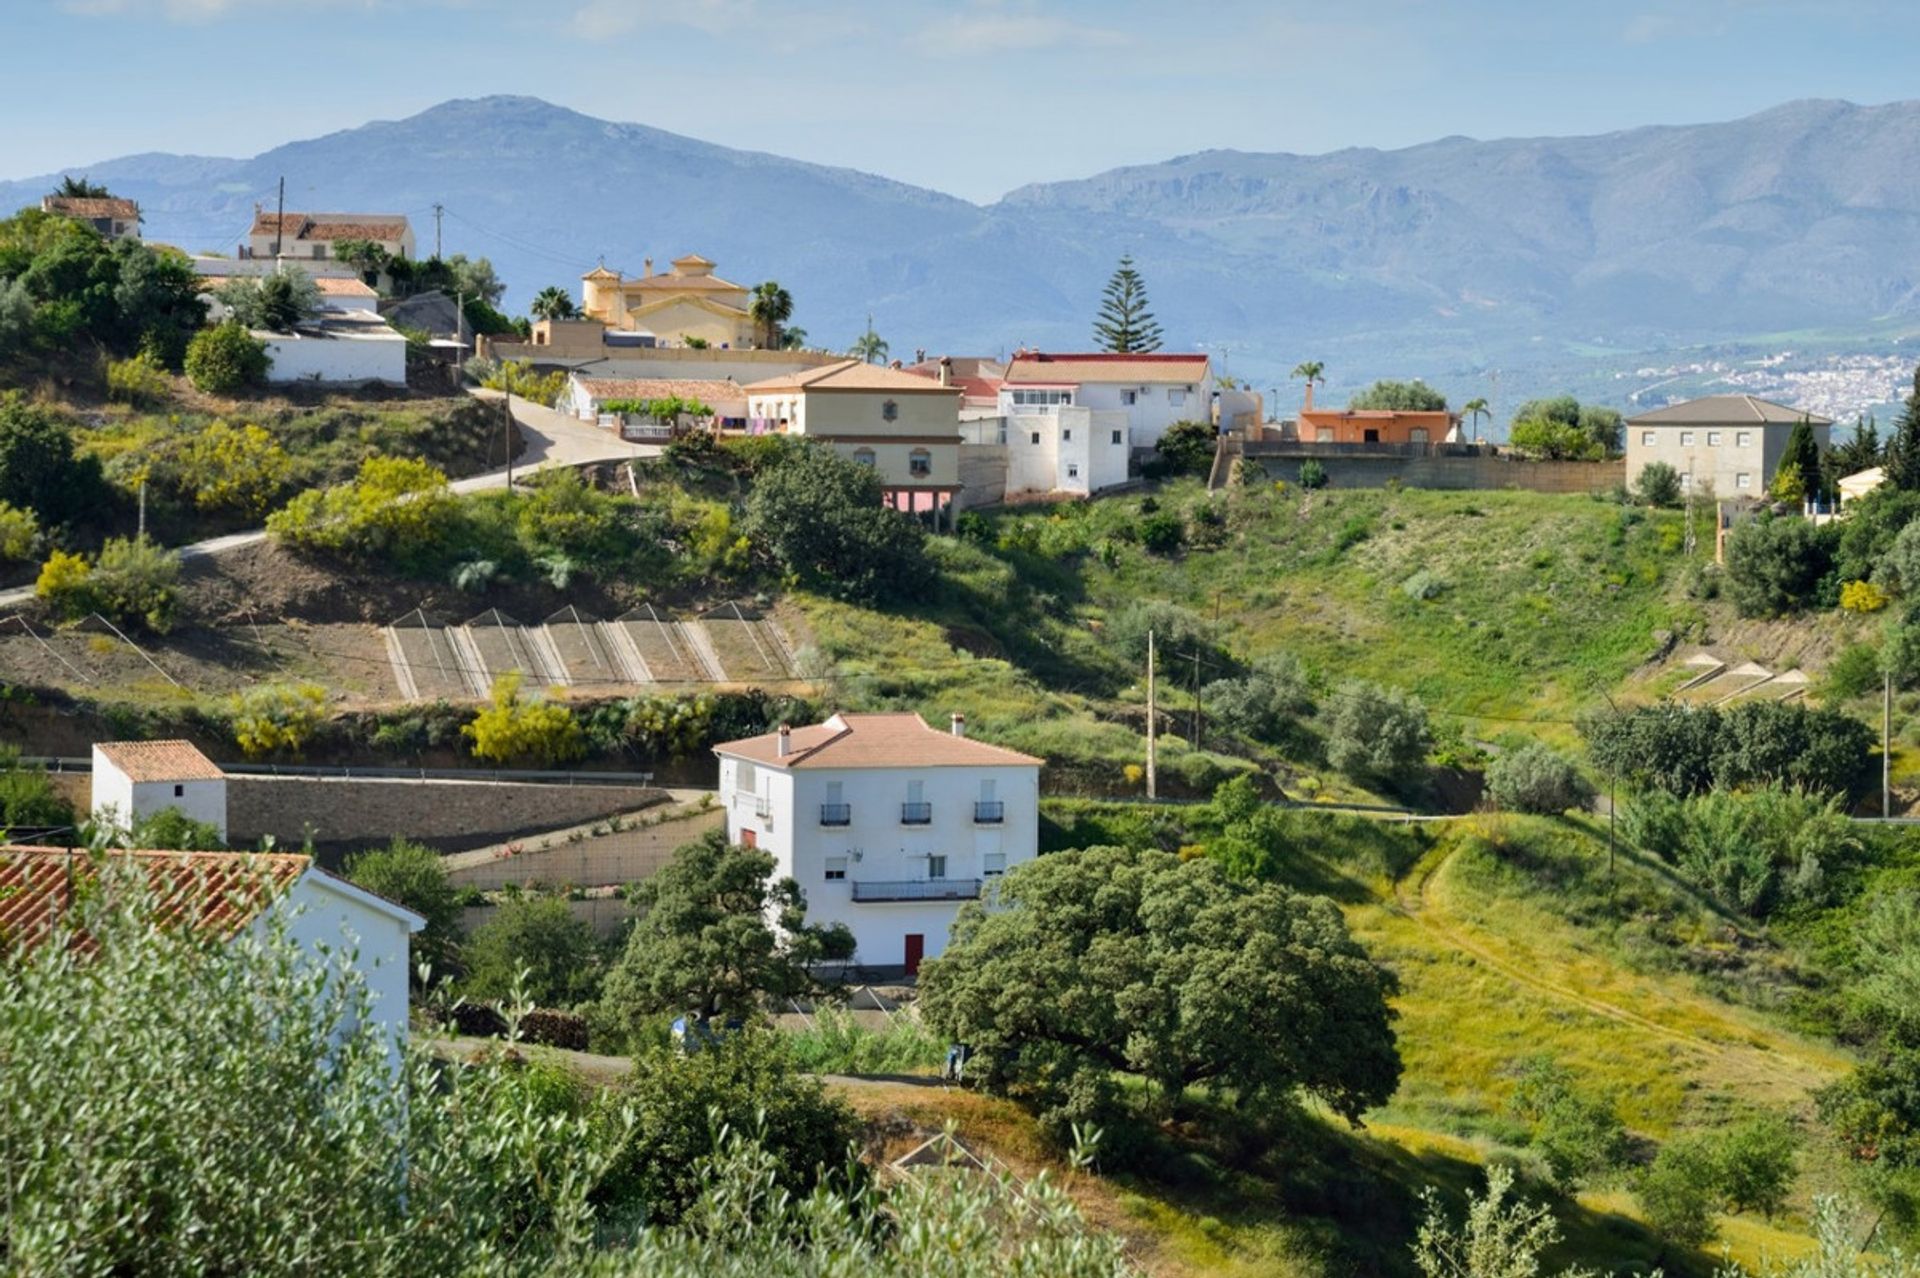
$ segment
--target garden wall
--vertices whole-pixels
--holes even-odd
[[[1408,487],[1449,490],[1496,490],[1510,488],[1549,493],[1580,494],[1607,491],[1625,482],[1624,458],[1602,462],[1528,461],[1501,456],[1421,457],[1335,455],[1284,444],[1247,443],[1243,455],[1261,464],[1273,479],[1296,482],[1300,464],[1311,457],[1319,461],[1334,488],[1379,488],[1395,478]]]
[[[617,817],[453,854],[444,859],[450,880],[459,886],[487,890],[526,885],[595,887],[632,883],[648,878],[669,862],[675,849],[724,824],[724,809],[716,805]]]

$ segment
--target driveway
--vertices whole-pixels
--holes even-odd
[[[578,466],[601,462],[658,457],[662,446],[630,443],[595,425],[515,397],[510,410],[528,446],[510,470],[518,478],[553,466]],[[252,545],[266,539],[265,529],[253,529],[192,543],[177,549],[183,561]],[[459,494],[505,487],[509,471],[503,468],[455,481],[449,486]],[[0,608],[18,607],[34,598],[33,586],[24,586],[0,592]],[[474,398],[498,404],[504,396],[499,392],[469,387]]]

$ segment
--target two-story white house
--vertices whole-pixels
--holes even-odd
[[[1132,451],[1152,447],[1174,423],[1185,420],[1212,422],[1214,388],[1207,355],[1052,354],[1026,351],[1016,353],[997,392],[1007,458],[1007,491],[1091,494],[1126,481]]]
[[[805,893],[809,923],[845,923],[857,938],[856,965],[916,973],[922,960],[942,954],[952,920],[963,903],[980,898],[998,876],[1038,855],[1039,758],[966,738],[963,716],[954,716],[950,732],[932,728],[914,713],[836,714],[825,722],[716,745],[728,840],[772,852],[778,875],[794,877]]]

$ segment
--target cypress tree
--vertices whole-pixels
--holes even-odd
[[[1777,471],[1796,476],[1801,495],[1808,499],[1817,499],[1821,490],[1820,457],[1809,420],[1804,417],[1791,428]]]
[[[1885,468],[1887,481],[1895,488],[1909,491],[1920,490],[1920,369],[1916,369],[1913,393],[1908,396],[1887,445]]]
[[[1134,266],[1130,255],[1123,255],[1104,292],[1101,307],[1094,326],[1094,338],[1104,351],[1115,353],[1146,353],[1158,350],[1162,344],[1162,331],[1150,311],[1143,279]]]

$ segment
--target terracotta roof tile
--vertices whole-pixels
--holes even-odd
[[[745,388],[752,393],[769,393],[810,390],[893,391],[903,393],[926,393],[958,395],[960,387],[943,387],[923,376],[896,369],[865,363],[856,359],[846,359],[827,365],[750,384]]]
[[[1733,394],[1708,396],[1670,405],[1628,419],[1631,425],[1694,425],[1793,424],[1805,419],[1815,426],[1831,425],[1831,419],[1749,395]]]
[[[780,768],[854,768],[966,766],[1041,766],[1042,759],[930,727],[919,715],[911,713],[878,713],[870,714],[836,714],[822,724],[792,729],[789,738],[789,754],[780,757],[778,732],[714,745],[715,754],[729,755]]]
[[[411,227],[403,215],[391,214],[287,213],[281,215],[259,210],[256,214],[250,235],[255,236],[271,236],[277,233],[284,239],[315,241],[332,241],[346,239],[362,239],[376,241],[396,241],[404,239]]]
[[[95,743],[95,748],[135,783],[151,782],[224,779],[224,772],[191,743],[184,740]]]
[[[48,196],[42,201],[45,211],[80,219],[109,218],[136,222],[139,217],[138,205],[134,200],[115,197],[72,197]]]
[[[41,945],[80,895],[100,881],[104,867],[129,866],[146,875],[159,920],[207,931],[223,939],[240,932],[310,868],[306,855],[141,851],[88,852],[37,847],[0,847],[0,952]],[[89,951],[95,947],[92,937],[76,935],[73,947]]]
[[[1187,384],[1202,380],[1208,372],[1208,357],[1203,354],[1122,354],[1100,353],[1061,354],[1027,352],[1014,355],[1004,378],[1007,384],[1049,384],[1096,382],[1178,383]]]
[[[740,416],[745,413],[746,389],[738,383],[726,381],[687,379],[644,379],[598,378],[583,376],[578,378],[596,402],[619,399],[651,400],[676,397],[704,402],[722,415]],[[728,406],[740,410],[730,414],[724,411]]]

